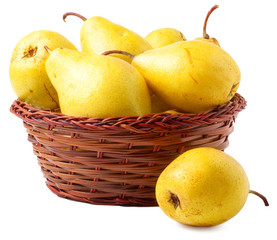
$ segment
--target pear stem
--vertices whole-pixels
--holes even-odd
[[[48,47],[49,46],[44,46],[45,49],[50,55],[51,51]]]
[[[269,206],[269,204],[266,198],[266,197],[259,193],[253,190],[249,190],[249,193],[251,193],[261,198],[263,201],[265,205],[265,206]]]
[[[88,19],[86,18],[81,15],[77,13],[71,12],[66,12],[63,16],[63,21],[66,22],[65,20],[67,17],[67,16],[71,15],[76,16],[83,20],[84,21],[86,21]]]
[[[108,50],[110,51],[106,51],[101,54],[102,55],[118,54],[122,54],[127,56],[131,58],[133,60],[135,56],[135,55],[132,54],[124,51],[118,50]]]
[[[206,32],[207,23],[210,16],[213,11],[219,7],[219,5],[214,5],[209,11],[207,14],[207,15],[204,22],[203,31],[203,37],[204,39],[208,39],[210,38],[209,36]]]

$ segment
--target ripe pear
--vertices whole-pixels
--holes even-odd
[[[239,86],[241,76],[239,68],[237,64],[229,54],[217,45],[204,41],[193,40],[179,42],[159,48],[149,50],[133,58],[132,64],[145,78],[150,89],[167,104],[178,111],[196,113],[212,109],[218,105],[226,103],[232,99]]]
[[[248,193],[253,193],[262,198],[267,207],[268,203],[265,197],[258,193],[249,189],[249,182],[246,173],[240,164],[233,158],[222,151],[211,148],[203,147],[187,151],[171,162],[161,174],[158,179],[156,186],[156,198],[159,205],[166,215],[175,220],[184,224],[196,226],[211,226],[223,223],[236,215],[243,207],[247,199]]]
[[[184,35],[179,31],[173,28],[159,28],[161,29],[157,29],[148,34],[145,38],[148,41],[152,47],[153,48],[157,48],[172,44],[173,43],[180,41],[186,41],[186,39]]]
[[[219,7],[218,5],[214,5],[209,11],[207,14],[207,15],[204,22],[203,31],[203,37],[196,38],[195,40],[207,41],[208,42],[213,43],[219,46],[220,46],[220,45],[216,38],[210,38],[210,37],[206,32],[207,23],[210,16],[213,11]]]
[[[46,61],[46,70],[50,79],[58,94],[60,104],[61,112],[72,116],[95,117],[139,116],[151,112],[151,102],[148,88],[144,79],[135,68],[125,61],[121,59],[113,57],[86,53],[72,50],[58,48],[50,52],[50,55]]]
[[[13,51],[9,67],[10,79],[12,86],[19,99],[37,108],[49,110],[57,108],[59,104],[58,101],[58,97],[56,91],[50,81],[45,69],[45,61],[49,55],[44,46],[46,45],[53,49],[60,47],[76,49],[74,45],[62,35],[56,32],[45,30],[41,30],[39,31],[35,31],[22,38],[17,44]]]
[[[150,44],[142,37],[136,33],[124,27],[114,23],[102,17],[97,16],[87,19],[81,15],[74,13],[70,12],[64,14],[63,19],[65,20],[68,15],[72,15],[77,16],[82,19],[84,23],[81,29],[80,38],[81,36],[81,47],[83,52],[93,53],[96,54],[100,54],[106,51],[116,49],[126,51],[132,54],[137,55],[143,52],[152,48]],[[129,57],[122,55],[113,55],[113,56],[121,58],[131,63],[131,59]]]

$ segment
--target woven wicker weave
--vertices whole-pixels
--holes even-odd
[[[167,113],[149,114],[138,117],[83,118],[72,117],[53,112],[38,110],[18,100],[14,102],[9,110],[23,120],[28,133],[28,140],[33,144],[33,148],[46,181],[47,186],[58,196],[74,200],[96,204],[118,205],[153,206],[157,205],[155,198],[155,186],[157,178],[165,167],[180,154],[189,149],[204,146],[212,147],[223,150],[228,146],[228,136],[233,130],[233,123],[239,112],[246,107],[246,101],[237,93],[234,98],[228,103],[210,111],[197,114],[175,114]]]

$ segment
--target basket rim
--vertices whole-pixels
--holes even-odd
[[[182,127],[186,127],[197,126],[207,124],[211,124],[235,119],[238,113],[246,108],[246,101],[240,94],[236,93],[232,99],[228,103],[220,105],[210,110],[194,114],[195,113],[179,113],[181,112],[173,113],[169,112],[151,113],[139,116],[99,117],[92,118],[86,117],[79,117],[69,116],[58,112],[38,109],[18,99],[14,101],[10,108],[10,112],[14,114],[25,122],[30,124],[51,126],[49,129],[57,126],[81,129],[79,128],[94,130],[125,130],[140,133],[144,133],[153,130],[153,128],[165,130],[170,130]]]

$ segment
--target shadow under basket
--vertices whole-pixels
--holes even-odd
[[[157,179],[165,167],[173,160],[186,150],[198,147],[211,147],[223,150],[229,145],[228,136],[233,130],[233,124],[238,113],[246,107],[246,100],[237,93],[232,100],[226,104],[221,105],[210,111],[204,112],[198,114],[168,113],[147,114],[139,117],[121,117],[95,118],[73,117],[54,112],[40,110],[16,99],[9,110],[23,120],[24,125],[28,133],[28,140],[32,143],[34,152],[50,190],[60,197],[78,201],[96,204],[131,206],[156,206],[155,187]]]

